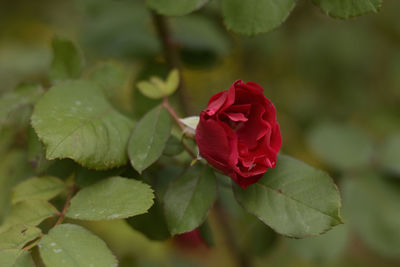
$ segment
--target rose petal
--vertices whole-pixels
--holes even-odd
[[[282,143],[282,138],[279,125],[278,123],[275,123],[270,139],[270,146],[276,154],[278,153],[281,147]]]
[[[230,128],[231,132],[230,134],[225,127],[220,123],[212,119],[206,119],[201,114],[200,118],[200,122],[196,129],[196,134],[195,138],[199,148],[201,156],[203,157],[211,164],[215,167],[225,172],[229,166],[237,159],[237,139],[235,134]]]
[[[245,122],[248,120],[244,115],[245,114],[239,113],[235,113],[228,112],[224,113],[233,121],[238,122],[238,121]]]
[[[224,91],[213,96],[209,101],[208,106],[205,112],[210,116],[214,115],[221,107],[225,102],[227,97],[227,93],[228,92]]]
[[[236,183],[244,189],[245,189],[250,185],[255,183],[260,179],[262,178],[263,174],[258,175],[250,177],[241,177],[241,176],[236,174],[234,177],[231,177]]]
[[[263,114],[265,111],[263,107],[259,103],[252,106],[251,112],[249,116],[249,120],[243,126],[237,130],[238,139],[249,147],[249,149],[254,149],[257,145],[257,140],[259,140],[270,131],[268,123],[262,119]]]

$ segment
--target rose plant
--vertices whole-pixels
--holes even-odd
[[[248,212],[279,233],[290,237],[301,238],[322,233],[341,223],[339,194],[335,185],[327,174],[289,156],[278,155],[282,142],[276,109],[269,99],[264,96],[262,87],[254,82],[235,81],[228,90],[223,90],[211,97],[206,108],[197,116],[182,119],[169,100],[180,85],[179,70],[173,70],[165,77],[152,76],[137,83],[138,90],[145,96],[160,101],[138,121],[115,107],[107,89],[120,83],[118,79],[105,79],[104,75],[121,71],[117,66],[107,63],[85,72],[77,47],[67,40],[56,37],[53,41],[54,58],[51,70],[51,85],[48,89],[37,85],[24,85],[13,92],[9,99],[15,99],[14,109],[24,105],[34,106],[30,119],[29,144],[32,170],[17,183],[7,197],[10,210],[4,217],[0,230],[0,259],[9,263],[29,260],[31,250],[38,246],[41,257],[46,266],[70,266],[75,262],[100,266],[116,266],[117,260],[101,239],[80,225],[78,221],[91,221],[125,219],[130,226],[151,239],[162,240],[188,232],[195,233],[203,240],[211,240],[212,230],[200,231],[194,229],[205,229],[209,212],[223,225],[226,236],[230,235],[220,190],[229,190],[234,193],[236,201]],[[230,185],[226,176],[235,181]]]

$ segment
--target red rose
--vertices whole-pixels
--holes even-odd
[[[209,101],[207,109],[201,112],[199,124],[197,125],[195,138],[199,148],[200,155],[208,161],[211,165],[220,170],[230,177],[243,188],[257,182],[269,168],[274,168],[276,164],[277,155],[281,147],[282,140],[279,126],[276,119],[276,110],[272,103],[263,94],[263,88],[259,85],[253,82],[244,83],[240,80],[233,83],[229,90],[215,94]]]

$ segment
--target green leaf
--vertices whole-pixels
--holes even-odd
[[[164,89],[164,94],[167,96],[171,95],[178,89],[180,77],[179,76],[179,72],[177,69],[173,69],[169,74],[165,82]]]
[[[200,8],[208,2],[208,0],[146,0],[147,5],[151,8],[164,15],[171,16],[175,16],[184,15],[192,12]]]
[[[342,184],[344,207],[350,226],[356,231],[365,244],[372,249],[385,257],[400,258],[400,231],[399,227],[400,223],[399,202],[400,204],[400,187],[385,181],[382,176],[369,172],[353,177],[345,177]]]
[[[22,251],[18,249],[7,249],[3,250],[0,250],[0,266],[3,267],[35,267],[35,265],[33,261],[29,251]]]
[[[133,167],[140,173],[156,161],[160,157],[169,138],[171,130],[171,118],[167,110],[162,106],[157,106],[146,114],[137,124],[129,141],[128,150],[130,161]]]
[[[34,177],[27,180],[19,184],[13,189],[12,194],[12,204],[23,201],[30,200],[47,200],[51,199],[56,196],[63,191],[66,187],[64,183],[59,179],[55,177],[49,176],[45,176],[41,177]]]
[[[375,13],[379,12],[382,4],[382,0],[313,0],[313,2],[321,8],[323,12],[332,17],[337,18],[346,19],[352,17],[363,15],[369,13]]]
[[[35,84],[22,84],[12,91],[5,94],[0,98],[0,124],[3,124],[7,120],[11,113],[16,111],[23,106],[35,103],[42,93],[44,92],[42,86]]]
[[[387,138],[384,142],[380,151],[380,163],[384,169],[390,172],[395,174],[400,175],[400,133],[398,133],[394,135]]]
[[[206,244],[210,247],[214,247],[215,245],[214,236],[211,228],[207,219],[206,219],[204,223],[198,228],[201,236]]]
[[[36,266],[33,260],[30,252],[28,251],[23,251],[17,259],[13,267],[36,267]]]
[[[295,0],[245,0],[247,1],[239,0],[222,0],[222,11],[225,24],[229,30],[239,34],[253,35],[268,32],[279,26],[282,22],[286,20],[295,4]]]
[[[314,152],[325,162],[335,168],[340,169],[345,169],[358,168],[368,166],[373,155],[373,151],[372,142],[368,136],[362,131],[356,128],[349,126],[325,122],[317,125],[310,131],[307,137],[307,142]]]
[[[97,64],[88,74],[88,78],[100,84],[106,91],[106,95],[110,96],[122,87],[124,86],[128,78],[127,72],[123,65],[117,62],[109,61],[111,62],[102,62]]]
[[[164,98],[164,93],[161,88],[154,84],[154,83],[147,81],[141,81],[137,83],[137,87],[142,94],[149,98],[154,99]]]
[[[181,44],[180,54],[184,63],[193,65],[196,67],[211,67],[209,63],[216,63],[220,57],[225,57],[232,50],[232,40],[229,35],[223,30],[218,22],[209,18],[206,14],[200,14],[198,13],[185,16],[175,17],[171,20],[173,29],[172,35],[174,40],[180,44]]]
[[[179,83],[179,72],[177,69],[173,69],[169,74],[165,82],[157,76],[151,76],[148,81],[141,81],[136,84],[138,88],[141,93],[149,98],[156,99],[162,98],[170,95],[174,93],[178,89]]]
[[[184,147],[183,146],[179,139],[172,135],[171,135],[166,144],[163,154],[167,156],[174,156],[179,154],[184,151]]]
[[[5,267],[14,267],[17,259],[19,255],[20,251],[21,250],[15,249],[9,249],[5,250],[0,250],[0,266]]]
[[[81,167],[76,170],[75,175],[75,181],[77,186],[82,187],[86,187],[96,183],[104,179],[115,176],[118,176],[127,169],[124,166],[119,168],[103,171],[96,171]]]
[[[147,213],[133,217],[127,219],[127,221],[131,227],[138,231],[142,233],[148,238],[152,240],[159,240],[159,241],[168,239],[170,236],[161,205],[160,206],[159,201],[155,200],[155,203],[150,209]]]
[[[1,232],[0,235],[0,250],[9,249],[21,249],[27,242],[31,241],[36,238],[40,235],[41,231],[39,228],[31,226],[21,225],[14,225],[5,231]]]
[[[53,58],[51,64],[49,74],[50,80],[54,83],[62,80],[79,78],[83,68],[84,63],[81,54],[76,47],[71,41],[58,37],[54,37],[52,41]]]
[[[145,213],[153,204],[153,192],[149,185],[148,185],[136,180],[119,177],[111,177],[81,190],[72,198],[70,206],[65,216],[75,219],[88,220],[104,220],[125,218]]]
[[[279,233],[290,237],[301,238],[325,232],[334,226],[342,223],[339,213],[340,203],[340,198],[338,190],[329,175],[289,156],[279,156],[276,168],[268,170],[264,176],[255,184],[249,186],[245,190],[234,183],[234,190],[236,199],[246,211],[256,216],[266,224]]]
[[[39,174],[44,172],[53,162],[47,160],[45,156],[45,150],[43,145],[38,138],[37,135],[32,127],[29,127],[28,134],[28,146],[27,150],[28,156],[28,161],[33,168],[35,169],[35,173]]]
[[[31,171],[27,162],[26,155],[24,151],[17,150],[13,150],[8,153],[4,154],[0,161],[0,225],[6,216],[9,212],[11,205],[11,189],[19,182],[23,180],[31,175]]]
[[[307,260],[315,262],[323,263],[333,261],[340,259],[345,252],[348,244],[349,238],[349,231],[348,226],[346,224],[335,227],[331,230],[319,236],[315,236],[303,239],[288,239],[285,241],[289,244],[289,249],[299,256]]]
[[[41,200],[30,200],[29,202],[25,201],[24,202],[20,202],[11,207],[11,211],[4,223],[1,227],[1,229],[5,229],[11,226],[18,224],[23,224],[31,226],[35,226],[39,224],[44,220],[48,218],[53,216],[58,213],[57,209],[49,203],[45,201]]]
[[[61,224],[51,229],[48,234],[42,238],[39,244],[40,254],[46,266],[53,267],[87,266],[108,267],[117,266],[118,262],[103,240],[93,234],[81,226],[70,224]]]
[[[111,169],[125,164],[127,160],[126,147],[133,124],[131,120],[125,116],[117,112],[106,99],[100,87],[92,82],[88,81],[68,81],[55,86],[48,91],[36,105],[32,118],[32,125],[39,137],[46,146],[46,156],[48,159],[65,158],[70,158],[88,168],[99,170]]]
[[[111,61],[98,63],[87,75],[86,74],[87,78],[98,83],[102,87],[105,94],[110,101],[116,105],[114,106],[118,108],[121,106],[122,102],[126,100],[126,95],[128,90],[131,90],[130,85],[130,80],[125,66],[117,62]]]
[[[197,164],[185,171],[183,175],[171,183],[164,197],[164,211],[170,233],[174,235],[188,232],[200,226],[205,219],[208,211],[213,204],[216,198],[216,179],[212,169],[207,166],[201,164]]]

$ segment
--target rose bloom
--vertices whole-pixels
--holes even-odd
[[[206,110],[202,111],[200,115],[200,120],[196,130],[195,138],[199,148],[200,155],[207,160],[210,164],[230,177],[239,185],[244,188],[258,181],[268,169],[276,166],[277,155],[281,147],[282,142],[280,129],[276,119],[276,110],[272,103],[263,94],[263,88],[256,83],[252,82],[244,83],[240,80],[233,83],[229,90],[218,93],[211,97]]]

